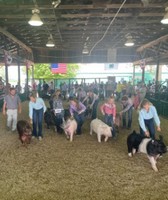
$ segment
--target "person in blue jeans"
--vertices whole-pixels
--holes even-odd
[[[29,111],[30,123],[33,124],[33,128],[32,135],[33,139],[35,137],[37,138],[38,136],[39,140],[42,140],[43,135],[42,134],[42,129],[43,115],[46,110],[46,107],[44,102],[42,98],[37,97],[37,93],[35,92],[31,92],[29,96],[30,100],[29,105]]]
[[[160,120],[157,113],[156,108],[146,99],[145,99],[141,102],[140,106],[139,117],[140,133],[141,134],[145,136],[150,137],[153,139],[155,139],[155,125],[156,123],[157,131],[161,132],[160,124]]]
[[[131,98],[128,98],[126,95],[122,97],[121,100],[122,110],[120,112],[121,117],[122,115],[123,128],[126,128],[130,130],[131,128],[132,122],[133,106],[133,102]],[[128,116],[128,121],[127,123],[126,116],[127,114]]]

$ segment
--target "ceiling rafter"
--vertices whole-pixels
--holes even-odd
[[[24,43],[20,41],[14,36],[4,29],[0,27],[0,32],[9,38],[20,46],[26,50],[30,53],[32,53],[32,52],[31,48],[30,48],[24,44]]]
[[[42,27],[33,27],[28,24],[28,20],[31,18],[32,14],[31,10],[35,8],[35,0],[28,1],[18,0],[11,1],[7,0],[0,1],[0,26],[19,41],[10,40],[9,34],[7,42],[2,38],[0,41],[0,46],[3,47],[7,46],[9,50],[14,51],[18,46],[25,50],[25,45],[32,50],[36,62],[39,62],[43,55],[49,60],[45,62],[49,62],[55,51],[61,56],[54,57],[64,62],[64,54],[67,54],[66,59],[71,58],[70,60],[83,57],[82,52],[85,45],[90,49],[102,38],[107,28],[117,12],[123,1],[113,0],[114,1],[108,0],[72,0],[62,0],[58,7],[54,8],[51,0],[36,0],[36,3],[40,12],[40,16],[44,23]],[[168,34],[167,26],[160,23],[160,22],[164,15],[165,8],[168,4],[167,0],[150,0],[148,6],[143,6],[141,0],[127,0],[118,14],[114,22],[103,39],[95,48],[90,56],[85,56],[90,61],[103,62],[107,62],[108,52],[110,48],[114,48],[117,52],[116,61],[124,62],[135,60],[138,56],[139,52],[135,50]],[[153,45],[153,46],[141,51],[143,55],[146,49],[146,56],[155,56],[157,51],[164,55],[168,51],[166,39],[161,42]],[[130,34],[134,40],[135,46],[127,49],[124,45],[127,34]],[[49,33],[52,34],[56,46],[51,49],[47,48],[46,45]],[[18,44],[18,41],[23,42],[22,46]],[[99,57],[101,53],[103,57]],[[42,50],[39,55],[40,49]]]
[[[102,9],[106,8],[111,9],[118,9],[120,7],[120,3],[114,4],[102,3],[98,3],[100,4],[82,5],[84,4],[72,5],[61,5],[55,9],[60,10],[76,10],[93,9]],[[10,10],[12,6],[15,9],[31,9],[31,11],[34,7],[34,4],[31,5],[27,4],[21,5],[17,4],[4,5],[6,4],[1,4],[1,8],[4,9],[8,9]],[[138,8],[143,9],[144,7],[139,3],[131,3],[129,4],[125,4],[123,7],[123,9],[136,8]],[[38,8],[41,10],[46,10],[53,9],[53,6],[50,4],[44,4],[42,5],[38,5]],[[159,3],[152,3],[147,7],[150,8],[164,8],[165,6],[163,4]]]

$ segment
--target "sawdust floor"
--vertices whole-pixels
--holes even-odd
[[[57,135],[53,129],[47,130],[45,126],[43,127],[44,137],[43,141],[33,140],[27,149],[21,146],[17,133],[7,132],[5,128],[6,121],[1,112],[0,117],[0,125],[1,129],[0,134],[0,200],[76,200],[111,200],[115,199],[128,200],[145,200],[168,199],[168,153],[158,160],[157,165],[159,169],[158,173],[154,172],[151,168],[150,164],[146,156],[138,153],[134,158],[128,158],[127,153],[126,140],[127,136],[131,131],[125,130],[121,130],[116,140],[109,139],[107,143],[103,142],[99,145],[95,134],[89,136],[89,127],[90,119],[86,120],[83,127],[83,134],[80,136],[75,136],[72,144],[66,139],[65,135]],[[168,120],[161,118],[162,126],[162,133],[164,137],[166,145],[168,145],[168,133],[167,128]],[[28,102],[23,102],[23,111],[18,119],[28,119]],[[137,114],[134,110],[133,126],[132,129],[139,130],[137,122]]]

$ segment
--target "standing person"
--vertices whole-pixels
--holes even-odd
[[[1,76],[0,79],[0,91],[3,91],[4,89],[4,84]]]
[[[108,101],[106,102],[105,103],[101,105],[100,109],[103,116],[104,116],[104,120],[106,124],[112,127],[112,137],[115,138],[116,138],[116,133],[114,125],[115,121],[116,113],[116,109],[115,100],[113,96],[112,96],[106,100]]]
[[[116,100],[119,101],[121,96],[122,89],[122,85],[120,81],[117,83],[116,92]]]
[[[53,94],[55,90],[55,86],[53,81],[51,81],[49,87],[49,92],[51,96]]]
[[[70,89],[69,94],[69,98],[75,98],[76,96],[76,90],[74,86],[73,85]]]
[[[81,132],[81,128],[84,122],[84,117],[86,108],[85,105],[80,102],[76,99],[72,98],[71,100],[70,98],[70,111],[71,117],[72,115],[77,122],[77,135],[79,135],[83,132]]]
[[[140,106],[139,117],[140,133],[140,134],[144,135],[153,139],[155,139],[155,125],[156,123],[157,131],[161,132],[160,124],[160,120],[157,113],[156,108],[146,99],[145,99],[141,102]]]
[[[86,96],[82,102],[83,103],[88,100],[89,100],[89,106],[91,110],[92,108],[92,114],[91,119],[93,119],[91,120],[96,119],[97,115],[97,108],[99,101],[99,97],[97,93],[96,95],[93,91],[89,91]]]
[[[32,85],[32,90],[35,91],[37,90],[37,85],[35,81],[36,80],[33,80]]]
[[[139,89],[139,99],[141,103],[144,99],[146,95],[147,89],[144,83],[143,83]]]
[[[64,111],[63,104],[61,96],[61,92],[58,88],[58,91],[57,89],[53,98],[53,108],[55,115],[55,124],[57,132],[58,133],[62,133],[62,130],[61,125],[63,122],[64,115]]]
[[[9,94],[5,96],[4,100],[3,109],[3,114],[4,116],[7,115],[7,130],[9,131],[11,129],[13,131],[17,130],[16,129],[17,120],[18,112],[20,115],[21,111],[21,101],[19,97],[16,93],[16,92],[15,88],[10,88],[9,90]]]
[[[42,98],[37,97],[37,96],[36,92],[31,92],[29,96],[30,100],[29,105],[29,114],[30,120],[33,125],[33,130],[32,135],[33,139],[35,137],[40,139],[38,140],[42,140],[43,135],[42,134],[42,127],[43,115],[46,110],[46,107],[44,102]],[[38,131],[37,129],[38,126]]]
[[[43,95],[45,98],[48,92],[49,87],[48,82],[47,84],[45,80],[43,83]]]
[[[131,129],[132,121],[133,105],[132,99],[127,97],[126,95],[121,98],[122,111],[120,111],[120,115],[122,115],[123,127],[124,128]],[[127,124],[126,122],[126,114],[128,114],[128,122]],[[126,123],[127,125],[126,127]]]
[[[64,100],[66,100],[66,96],[68,89],[68,87],[66,83],[64,82],[61,87],[61,90]]]
[[[86,96],[86,93],[82,87],[80,87],[79,89],[78,87],[77,96],[78,100],[82,102]]]
[[[8,82],[4,88],[4,92],[6,96],[7,95],[10,93],[10,88],[14,88],[10,86],[12,85],[9,83]]]

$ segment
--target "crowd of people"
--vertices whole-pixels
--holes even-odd
[[[58,133],[63,133],[62,126],[61,126],[64,120],[65,111],[64,104],[68,99],[68,108],[71,117],[75,119],[77,123],[77,135],[82,134],[82,127],[84,123],[86,118],[90,118],[92,120],[97,118],[97,113],[99,110],[102,115],[103,121],[112,128],[112,137],[116,138],[115,122],[116,118],[116,113],[119,113],[122,119],[122,128],[131,130],[132,126],[132,120],[133,110],[135,109],[139,110],[139,118],[138,118],[140,130],[140,134],[145,135],[148,137],[155,138],[155,123],[157,127],[157,131],[161,131],[159,118],[157,112],[155,108],[145,97],[147,90],[145,84],[140,84],[135,87],[132,86],[130,82],[126,83],[118,82],[114,88],[113,86],[113,91],[103,92],[103,100],[102,97],[102,90],[104,90],[105,85],[96,83],[85,85],[78,85],[77,83],[70,86],[70,90],[68,92],[68,87],[65,82],[61,84],[59,89],[54,90],[54,87],[44,85],[43,89],[46,93],[51,92],[49,103],[51,109],[54,113],[55,119],[55,126]],[[46,110],[45,100],[37,94],[39,93],[35,90],[29,93],[29,113],[30,123],[32,123],[33,130],[32,133],[32,137],[42,140],[43,136],[42,123],[43,125],[43,116]],[[5,95],[3,107],[3,114],[7,116],[7,130],[16,131],[17,116],[18,112],[21,113],[21,104],[20,99],[16,91],[16,88],[11,87],[8,94]],[[117,110],[116,104],[121,105]],[[100,103],[100,107],[98,106]]]

